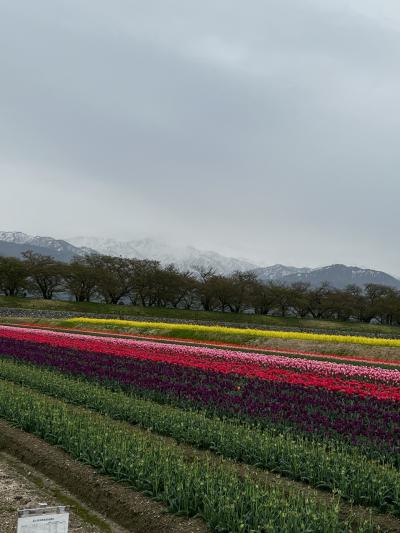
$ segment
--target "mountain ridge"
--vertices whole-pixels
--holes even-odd
[[[225,256],[217,252],[204,250],[199,250],[192,246],[180,246],[167,244],[157,239],[147,238],[137,239],[133,239],[129,241],[119,241],[115,239],[107,239],[84,237],[72,237],[67,240],[77,246],[82,246],[92,248],[101,253],[131,258],[152,259],[159,260],[163,265],[172,263],[176,264],[183,270],[193,270],[194,266],[206,270],[213,268],[220,274],[229,274],[236,270],[243,271],[256,269],[257,265],[246,260]]]
[[[390,286],[400,289],[400,279],[384,272],[372,269],[367,269],[354,266],[348,266],[341,264],[334,264],[316,269],[312,269],[308,272],[304,272],[300,274],[294,273],[284,277],[284,281],[289,284],[298,281],[309,283],[313,286],[319,286],[326,281],[339,289],[342,289],[349,285],[353,285],[363,286],[372,283]]]
[[[386,285],[400,289],[400,279],[382,271],[339,264],[334,264],[318,268],[302,267],[296,267],[279,264],[263,267],[257,265],[245,259],[224,256],[217,252],[200,250],[192,246],[182,246],[170,245],[153,238],[133,239],[129,241],[120,241],[108,238],[74,237],[67,239],[56,239],[52,237],[35,236],[20,232],[0,231],[0,256],[8,256],[21,257],[22,252],[29,250],[45,255],[49,255],[61,261],[68,262],[75,256],[82,256],[88,253],[100,253],[125,257],[144,259],[154,259],[165,265],[173,263],[182,270],[193,270],[197,267],[206,270],[212,268],[219,274],[228,275],[237,270],[254,272],[258,279],[265,282],[271,281],[286,284],[298,282],[308,283],[316,287],[326,282],[335,287],[341,289],[350,284],[361,286],[371,283]]]
[[[41,236],[35,236],[20,232],[0,231],[0,255],[4,256],[8,255],[16,257],[20,257],[24,251],[31,250],[36,253],[44,255],[49,255],[60,261],[67,262],[71,260],[74,256],[82,256],[88,253],[95,253],[94,250],[77,247],[66,241],[61,239],[54,239],[53,237]]]

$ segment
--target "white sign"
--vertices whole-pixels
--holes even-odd
[[[68,533],[69,514],[64,507],[60,508],[45,508],[20,511],[18,521],[17,533]]]

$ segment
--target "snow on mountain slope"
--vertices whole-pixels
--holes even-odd
[[[50,255],[61,261],[70,261],[74,256],[89,253],[96,253],[133,258],[154,259],[164,264],[174,263],[177,267],[183,270],[192,270],[197,267],[204,269],[214,268],[217,273],[227,275],[237,270],[242,271],[252,270],[261,281],[277,281],[287,284],[298,282],[304,282],[314,286],[320,286],[324,281],[337,288],[343,288],[350,284],[361,286],[371,283],[380,284],[400,288],[400,279],[380,271],[337,264],[312,269],[307,267],[299,268],[278,264],[266,267],[260,267],[244,259],[228,257],[213,251],[202,251],[190,246],[179,246],[171,245],[156,239],[149,238],[137,239],[124,242],[114,239],[83,237],[77,237],[66,240],[55,239],[51,237],[34,236],[19,232],[0,232],[0,255],[20,257],[22,252],[29,250],[46,255]]]
[[[33,237],[24,233],[20,232],[10,232],[0,231],[0,241],[16,244],[25,244],[29,242]]]
[[[344,288],[348,285],[353,284],[360,286],[368,284],[379,284],[393,287],[400,288],[400,280],[384,272],[380,271],[339,264],[335,264],[324,267],[315,269],[311,269],[307,272],[290,274],[284,278],[284,282],[289,284],[298,281],[310,283],[313,286],[319,286],[326,281],[333,286],[340,289]]]
[[[256,275],[259,280],[264,281],[279,281],[290,275],[301,275],[309,272],[313,269],[304,267],[302,268],[292,267],[278,264],[267,267],[258,268],[253,271]]]
[[[51,237],[34,236],[19,232],[6,232],[0,231],[0,255],[10,255],[19,257],[25,251],[30,250],[43,255],[49,255],[61,261],[69,261],[76,255],[81,256],[87,253],[93,253],[93,250],[84,249],[73,245],[63,240],[55,239]]]
[[[194,267],[199,267],[204,269],[213,268],[220,274],[229,274],[236,270],[242,271],[254,269],[256,265],[246,260],[228,257],[212,251],[202,251],[190,246],[180,246],[170,245],[153,238],[137,239],[123,242],[113,239],[107,239],[83,237],[74,237],[67,240],[76,246],[87,247],[95,250],[100,253],[111,255],[133,258],[152,259],[160,261],[163,264],[175,263],[178,267],[184,270],[193,270]]]

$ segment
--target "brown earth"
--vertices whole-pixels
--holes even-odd
[[[9,455],[2,452],[0,456],[0,524],[2,533],[15,533],[17,525],[17,511],[23,509],[36,508],[40,503],[44,502],[51,506],[68,505],[70,509],[69,529],[70,533],[100,533],[104,532],[127,533],[126,529],[121,528],[98,514],[91,511],[69,493],[51,480],[42,475],[33,468],[22,463]]]
[[[113,520],[117,525],[104,530],[108,522],[103,520],[103,529],[81,529],[85,532],[109,531],[116,533],[127,531],[135,533],[206,533],[210,530],[200,519],[188,519],[169,514],[166,508],[161,504],[150,499],[122,484],[115,482],[108,477],[97,474],[95,470],[74,460],[60,449],[46,443],[41,439],[12,427],[0,419],[0,450],[15,457],[24,464],[32,467],[43,475],[60,484],[64,490],[70,491],[73,498],[104,516],[108,521]],[[10,509],[6,498],[3,502],[4,494],[0,492],[0,509]],[[21,477],[16,483],[21,483]]]
[[[400,363],[400,349],[395,347],[376,346],[351,344],[347,343],[334,343],[311,341],[306,341],[295,339],[262,339],[260,338],[248,343],[251,346],[259,348],[278,349],[327,354],[332,355],[332,354],[351,357],[352,356],[372,360],[380,360]]]

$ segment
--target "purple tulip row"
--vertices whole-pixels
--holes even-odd
[[[138,391],[145,395],[166,401],[181,402],[185,404],[208,409],[223,415],[245,417],[266,425],[288,426],[309,434],[318,434],[328,437],[341,437],[355,445],[366,445],[385,453],[400,454],[400,411],[398,402],[342,393],[321,388],[242,377],[230,374],[220,374],[202,369],[167,363],[133,358],[117,357],[110,355],[40,344],[34,342],[2,338],[0,342],[0,354],[19,360],[56,369],[63,372],[104,382],[116,382],[125,388]]]

